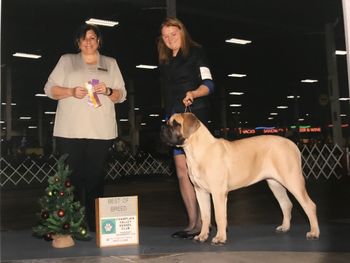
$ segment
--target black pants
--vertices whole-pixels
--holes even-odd
[[[67,153],[68,157],[66,163],[71,171],[72,171],[70,179],[74,188],[74,195],[76,200],[81,202],[84,207],[85,205],[87,222],[91,231],[95,231],[95,198],[103,197],[105,171],[105,167],[108,154],[108,150],[111,145],[112,141],[110,140],[82,139],[71,139],[59,137],[55,137],[56,141],[57,150],[60,155]]]

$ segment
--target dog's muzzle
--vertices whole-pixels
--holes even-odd
[[[160,136],[162,143],[164,143],[170,146],[178,146],[183,144],[185,140],[179,131],[179,128],[174,128],[173,126],[166,124],[168,125],[165,125],[161,126]]]

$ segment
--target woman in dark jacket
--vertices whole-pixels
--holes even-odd
[[[161,25],[161,36],[158,42],[159,65],[161,77],[162,85],[164,92],[165,110],[168,118],[174,113],[181,113],[187,110],[193,113],[206,125],[209,120],[209,101],[207,96],[214,91],[214,85],[208,63],[205,55],[200,45],[193,41],[182,22],[176,18],[168,17]],[[174,160],[181,194],[187,211],[189,222],[187,227],[180,231],[173,233],[171,237],[188,238],[192,238],[200,233],[201,223],[200,214],[195,194],[194,188],[189,178],[186,163],[185,155],[182,149],[176,148],[174,151]]]

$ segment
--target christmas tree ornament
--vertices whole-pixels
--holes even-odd
[[[44,240],[48,241],[52,241],[53,240],[52,236],[55,234],[52,233],[48,233],[43,236]]]
[[[66,212],[62,209],[60,209],[57,211],[57,215],[60,217],[64,217],[65,213]]]
[[[49,213],[47,211],[43,211],[41,214],[41,218],[46,219],[49,217]]]
[[[81,233],[83,236],[86,235],[87,231],[85,228],[82,228],[81,231]]]
[[[64,225],[63,223],[63,228],[64,230],[68,230],[70,228],[70,224],[69,223],[65,223]]]
[[[57,190],[53,190],[52,193],[53,196],[57,196],[58,192]]]
[[[62,191],[58,194],[62,197],[62,195],[63,197],[65,193]]]
[[[71,187],[71,183],[70,180],[68,180],[65,182],[65,186],[68,188]]]
[[[52,191],[48,191],[47,194],[48,196],[52,196],[53,195]]]

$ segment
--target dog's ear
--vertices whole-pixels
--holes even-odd
[[[182,114],[183,120],[182,126],[183,128],[183,137],[186,139],[190,137],[190,135],[194,133],[200,126],[200,122],[198,118],[192,113],[184,113]]]

